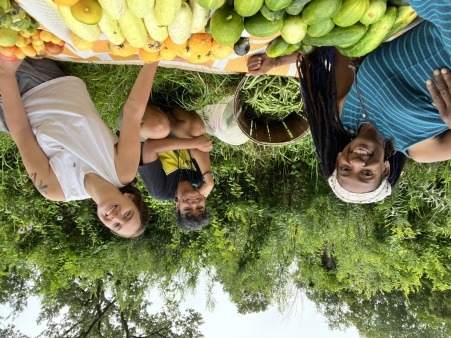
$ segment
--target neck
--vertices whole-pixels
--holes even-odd
[[[113,185],[102,178],[98,174],[90,172],[86,174],[84,178],[84,187],[87,193],[95,202],[97,204],[101,203],[101,196],[104,196],[104,192],[111,190],[111,187],[115,187]]]
[[[177,188],[176,192],[176,196],[178,197],[185,192],[193,190],[193,188],[190,182],[188,181],[180,181]]]
[[[365,135],[366,137],[370,137],[374,139],[380,144],[383,146],[385,144],[385,140],[383,136],[375,129],[371,123],[367,123],[363,124],[359,131],[358,135],[360,136]]]

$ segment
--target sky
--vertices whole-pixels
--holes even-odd
[[[227,294],[222,291],[222,287],[218,283],[214,286],[211,294],[215,303],[214,310],[207,310],[207,288],[205,276],[201,276],[196,289],[193,293],[186,296],[180,307],[182,311],[187,308],[192,308],[201,313],[205,322],[200,329],[206,338],[329,338],[359,338],[358,332],[354,327],[344,331],[333,331],[328,328],[325,317],[316,310],[315,304],[307,299],[303,294],[299,294],[293,301],[286,313],[279,313],[275,307],[271,307],[264,312],[242,315],[238,314],[235,305],[231,303]],[[35,337],[44,329],[36,324],[35,320],[39,312],[39,298],[30,298],[28,309],[15,320],[17,328],[31,337]],[[163,303],[157,290],[152,290],[149,295],[156,308],[161,307]],[[0,315],[4,315],[9,311],[4,307],[0,307]]]
[[[325,317],[320,314],[316,309],[315,304],[307,299],[303,294],[299,294],[293,301],[286,313],[279,313],[276,307],[270,307],[267,311],[263,312],[243,315],[238,314],[235,306],[230,300],[228,295],[222,291],[222,287],[218,284],[214,286],[212,294],[216,304],[214,310],[210,312],[206,310],[205,305],[207,301],[205,279],[201,277],[196,290],[194,294],[188,296],[181,306],[183,308],[191,307],[203,314],[205,324],[201,328],[202,333],[208,338],[312,338],[359,338],[358,331],[354,328],[343,331],[331,331],[327,325]]]

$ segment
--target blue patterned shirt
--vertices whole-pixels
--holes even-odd
[[[363,123],[370,123],[387,139],[394,139],[395,149],[402,152],[408,156],[407,151],[413,145],[422,141],[436,136],[447,130],[448,126],[441,119],[438,111],[432,104],[432,99],[425,84],[426,80],[432,78],[434,69],[445,68],[451,69],[450,57],[451,53],[451,2],[447,0],[436,4],[432,1],[411,1],[418,14],[431,21],[424,21],[393,41],[382,46],[366,57],[359,70],[353,85],[345,101],[341,119],[345,130],[356,135],[359,129]]]

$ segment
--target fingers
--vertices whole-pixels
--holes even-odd
[[[451,75],[449,69],[443,69],[439,70],[434,70],[434,81],[430,80],[427,80],[426,84],[429,91],[432,97],[433,103],[438,109],[442,114],[442,111],[447,109],[451,107]]]
[[[212,141],[206,136],[204,135],[194,138],[198,141],[196,148],[202,151],[207,152],[211,151],[213,147]]]
[[[250,58],[249,59],[247,64],[248,68],[248,70],[253,71],[251,70],[256,70],[260,68],[263,60],[261,56],[259,55],[255,55]]]

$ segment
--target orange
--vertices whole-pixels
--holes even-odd
[[[191,36],[188,41],[188,47],[193,54],[204,55],[209,54],[207,53],[211,50],[212,44],[212,36],[206,33],[196,33]]]
[[[223,59],[227,57],[233,53],[234,52],[233,45],[222,45],[215,41],[213,41],[211,50],[214,58],[217,59]]]

